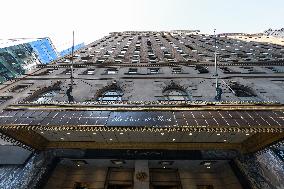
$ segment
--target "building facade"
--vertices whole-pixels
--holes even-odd
[[[146,189],[150,188],[185,189],[217,189],[226,188],[279,189],[284,187],[283,151],[284,101],[283,46],[269,43],[247,42],[223,36],[206,35],[184,30],[169,32],[137,32],[133,31],[123,32],[115,32],[86,46],[85,48],[48,65],[38,65],[29,76],[0,85],[0,118],[1,138],[31,151],[35,154],[19,169],[11,171],[17,176],[12,177],[2,176],[6,180],[0,184],[4,188],[86,188],[107,189],[122,188]],[[216,53],[218,61],[218,68],[214,64]]]

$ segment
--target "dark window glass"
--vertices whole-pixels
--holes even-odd
[[[174,89],[168,89],[170,90],[166,90],[164,93],[164,97],[165,95],[166,100],[173,101],[185,101],[189,100],[187,93],[182,90]]]
[[[32,101],[38,103],[43,103],[52,101],[55,96],[59,94],[59,90],[52,90],[45,92],[41,94],[35,99]]]
[[[105,92],[99,97],[98,98],[99,101],[121,101],[122,99],[122,91],[118,90],[109,90]]]

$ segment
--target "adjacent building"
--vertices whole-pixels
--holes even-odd
[[[17,39],[1,40],[0,47],[0,83],[16,78],[24,74],[27,74],[39,64],[47,64],[52,62],[56,60],[61,57],[65,56],[71,53],[70,48],[59,53],[57,51],[51,40],[48,38],[39,38],[35,39]],[[83,43],[78,45],[74,46],[74,50],[77,50],[85,45]]]
[[[86,45],[83,43],[79,43],[81,44],[74,45],[74,47],[71,47],[68,48],[59,52],[61,58],[62,57],[63,57],[72,53],[72,48],[73,48],[73,51],[76,51],[84,47]]]
[[[5,81],[10,80],[26,73],[27,73],[34,68],[39,64],[46,64],[57,59],[58,55],[52,43],[49,38],[42,38],[38,39],[19,39],[1,40],[0,49],[0,83]]]
[[[222,189],[226,188],[237,189],[283,189],[284,177],[283,161],[284,115],[283,109],[284,99],[284,46],[268,43],[248,42],[221,35],[216,36],[201,34],[197,31],[178,30],[170,32],[137,31],[115,32],[94,42],[75,52],[73,57],[69,55],[59,59],[53,64],[41,64],[27,77],[0,85],[0,130],[2,139],[32,152],[30,158],[19,167],[5,165],[1,167],[1,175],[0,188],[38,188],[53,189],[57,188],[130,189]],[[218,66],[214,67],[216,54]]]
[[[284,28],[278,29],[271,29],[271,28],[267,30],[263,33],[267,35],[267,36],[271,36],[283,38],[284,36]]]

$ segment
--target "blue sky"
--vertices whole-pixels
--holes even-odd
[[[228,32],[243,32],[254,33],[261,32],[269,28],[280,28],[284,27],[284,0],[218,0],[79,0],[2,0],[0,11],[1,21],[0,38],[35,37],[42,37],[49,36],[54,42],[57,47],[65,46],[71,44],[72,34],[72,30],[75,30],[75,38],[77,43],[82,42],[91,42],[113,31],[136,30],[163,30],[186,29],[199,29],[205,33],[212,33],[215,27],[219,33]]]

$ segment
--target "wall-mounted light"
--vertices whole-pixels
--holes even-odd
[[[122,165],[126,163],[125,160],[110,160],[112,164],[118,165]]]

